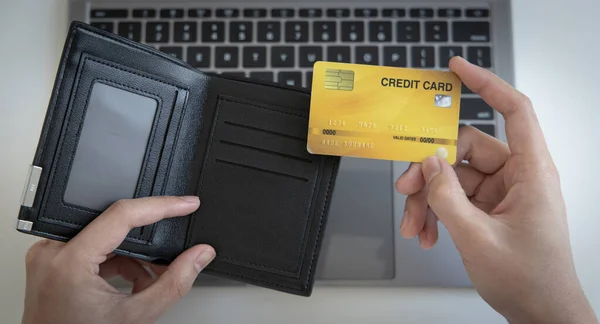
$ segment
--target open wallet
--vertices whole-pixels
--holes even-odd
[[[310,91],[271,83],[206,74],[158,50],[75,21],[70,27],[37,148],[24,190],[16,228],[21,232],[66,242],[117,200],[151,196],[176,195],[196,195],[201,197],[202,205],[191,215],[166,219],[151,225],[133,229],[115,252],[157,264],[168,264],[187,248],[202,243],[214,246],[218,256],[202,273],[302,296],[311,296],[319,252],[327,221],[327,215],[339,163],[339,157],[308,154],[307,143]]]

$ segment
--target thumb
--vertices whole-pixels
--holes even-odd
[[[467,239],[470,233],[478,233],[478,229],[484,224],[485,213],[473,205],[467,197],[462,187],[454,170],[447,161],[439,157],[433,156],[426,159],[422,165],[422,171],[427,187],[427,202],[429,206],[448,230],[458,248],[461,246],[461,242]]]
[[[198,274],[215,258],[216,254],[215,250],[209,245],[197,245],[187,250],[180,255],[172,262],[164,273],[152,285],[136,295],[132,296],[136,304],[144,306],[138,308],[144,311],[140,318],[158,318],[172,306],[189,292]]]

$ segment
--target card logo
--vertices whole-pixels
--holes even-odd
[[[437,107],[446,108],[450,108],[452,105],[452,97],[448,95],[435,95],[434,100],[434,106]]]

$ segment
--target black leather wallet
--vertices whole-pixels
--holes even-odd
[[[340,158],[308,154],[306,147],[310,93],[306,90],[269,83],[205,74],[174,58],[152,48],[74,21],[70,27],[38,145],[24,192],[17,224],[18,231],[66,242],[116,200],[155,195],[199,195],[202,201],[200,208],[190,216],[166,219],[155,224],[134,229],[115,252],[155,263],[167,264],[187,248],[200,243],[210,244],[217,250],[217,257],[203,273],[303,296],[310,296],[321,243],[327,221],[327,213]]]

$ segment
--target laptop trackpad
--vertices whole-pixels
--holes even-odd
[[[342,158],[330,207],[329,218],[316,273],[316,279],[330,279],[365,280],[392,279],[394,275],[394,225],[392,200],[393,196],[392,161],[349,158]]]

